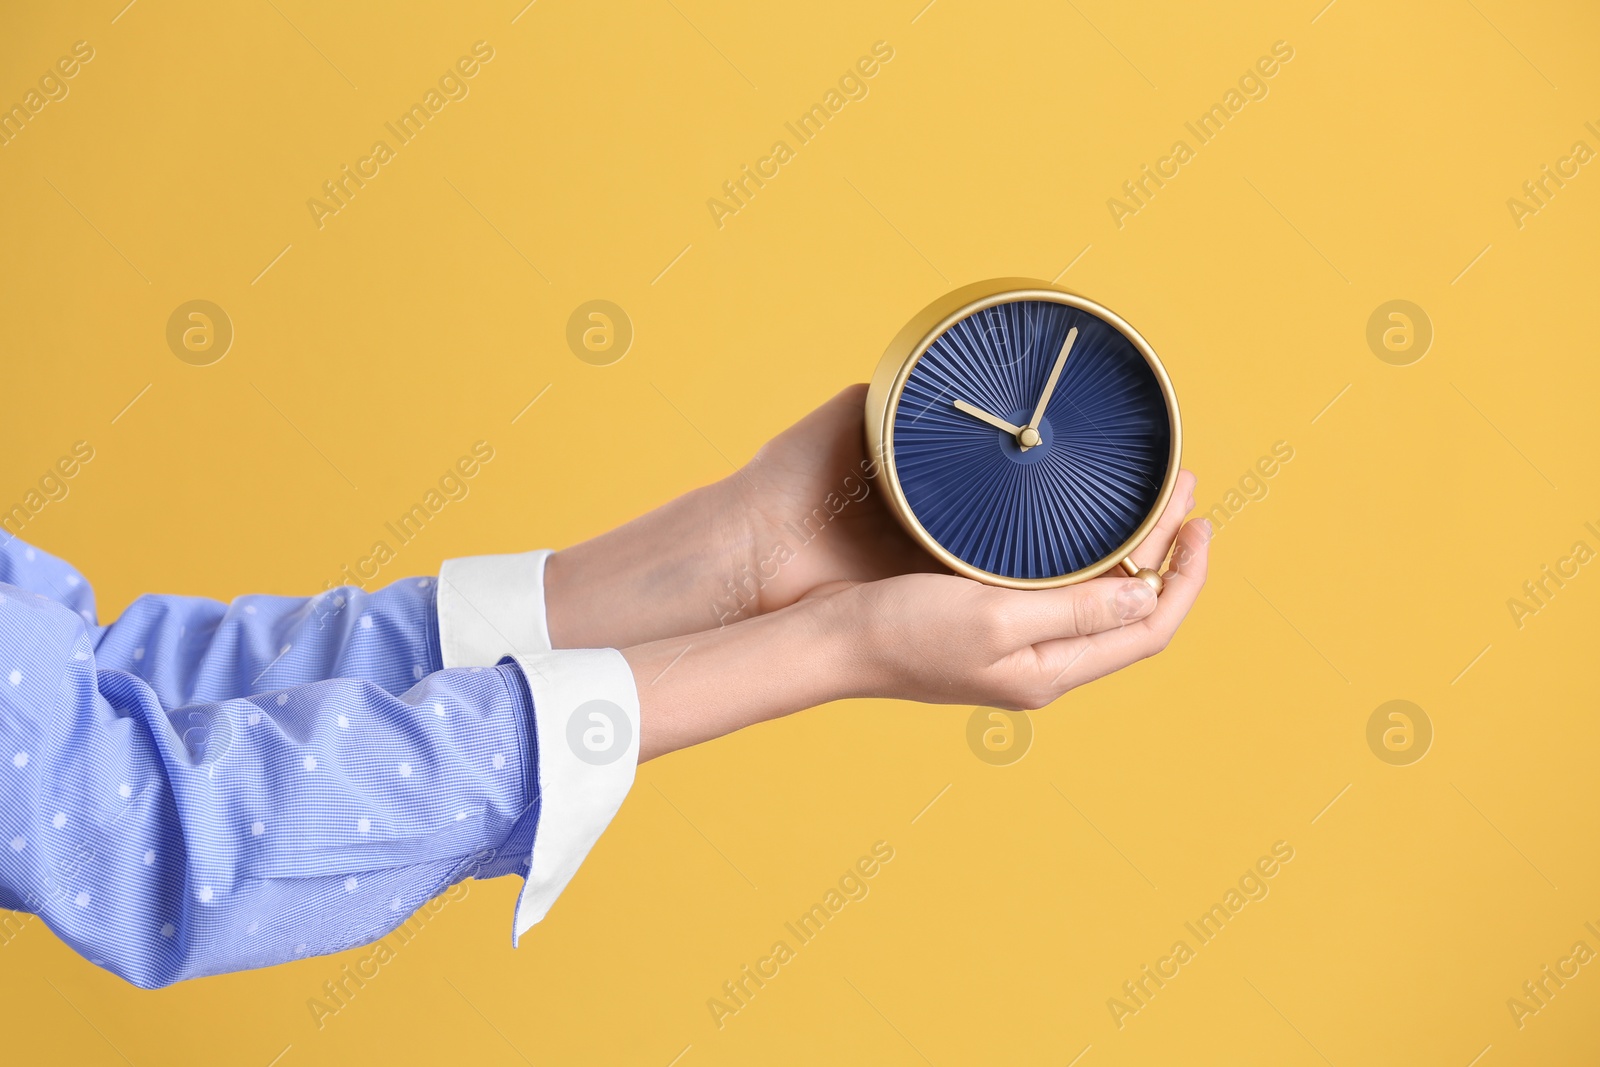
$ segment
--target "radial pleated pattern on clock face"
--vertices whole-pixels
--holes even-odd
[[[965,317],[937,338],[913,367],[892,417],[892,448],[899,481],[910,508],[925,530],[953,556],[988,573],[1015,579],[1047,579],[1069,574],[1101,561],[1130,538],[1153,509],[1168,472],[1172,427],[1159,381],[1139,350],[1115,327],[1089,312],[1051,301],[1021,300],[996,305]],[[1014,436],[954,407],[959,399],[1019,428],[1028,425],[1071,328],[1079,332],[1037,429],[1043,443],[1024,450]]]

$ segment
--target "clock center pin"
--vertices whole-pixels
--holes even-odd
[[[996,430],[994,437],[996,446],[1005,459],[1020,466],[1031,466],[1049,461],[1056,448],[1056,433],[1049,416],[1043,416],[1037,426],[1028,425],[1032,411],[1012,411],[1004,421],[1009,422],[1014,430]]]

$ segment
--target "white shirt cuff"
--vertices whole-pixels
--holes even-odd
[[[520,554],[470,557],[447,561],[441,569],[436,605],[443,667],[493,666],[506,656],[513,656],[525,675],[532,697],[540,806],[528,871],[515,913],[513,943],[542,920],[618,810],[632,784],[638,762],[639,706],[635,680],[625,658],[614,649],[552,651],[546,622],[543,575],[549,549]]]
[[[544,571],[551,549],[517,554],[479,556],[448,560],[441,566],[437,596],[437,610],[443,667],[492,666],[504,655],[547,651],[552,648],[547,626],[544,587]]]
[[[516,908],[513,943],[545,916],[620,807],[634,780],[639,750],[639,703],[634,677],[624,656],[615,649],[565,650],[517,656],[534,698],[537,743],[540,807],[530,867]]]

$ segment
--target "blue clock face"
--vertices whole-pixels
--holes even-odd
[[[913,366],[892,417],[894,462],[909,508],[929,535],[955,557],[982,571],[1012,579],[1051,579],[1100,563],[1132,537],[1157,504],[1170,462],[1172,428],[1160,381],[1137,347],[1113,325],[1090,312],[1051,300],[1014,300],[973,313],[941,334]]]

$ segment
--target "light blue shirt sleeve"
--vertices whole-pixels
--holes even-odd
[[[197,597],[141,597],[111,626],[98,625],[90,586],[65,563],[13,539],[0,547],[0,906],[39,917],[78,953],[142,987],[364,945],[395,928],[420,905],[464,877],[526,872],[541,810],[535,711],[526,673],[514,663],[441,669],[434,579],[408,579],[372,594],[348,587],[311,598],[245,597],[226,605]]]
[[[355,587],[339,587],[313,597],[244,596],[228,604],[200,597],[143,595],[132,602],[113,626],[98,626],[93,588],[68,563],[23,542],[0,533],[0,583],[53,600],[77,613],[86,623],[100,668],[128,671],[147,681],[165,708],[214,701],[334,678],[362,678],[391,693],[403,692],[442,666],[436,600],[437,580],[431,577],[404,579],[371,594]]]

